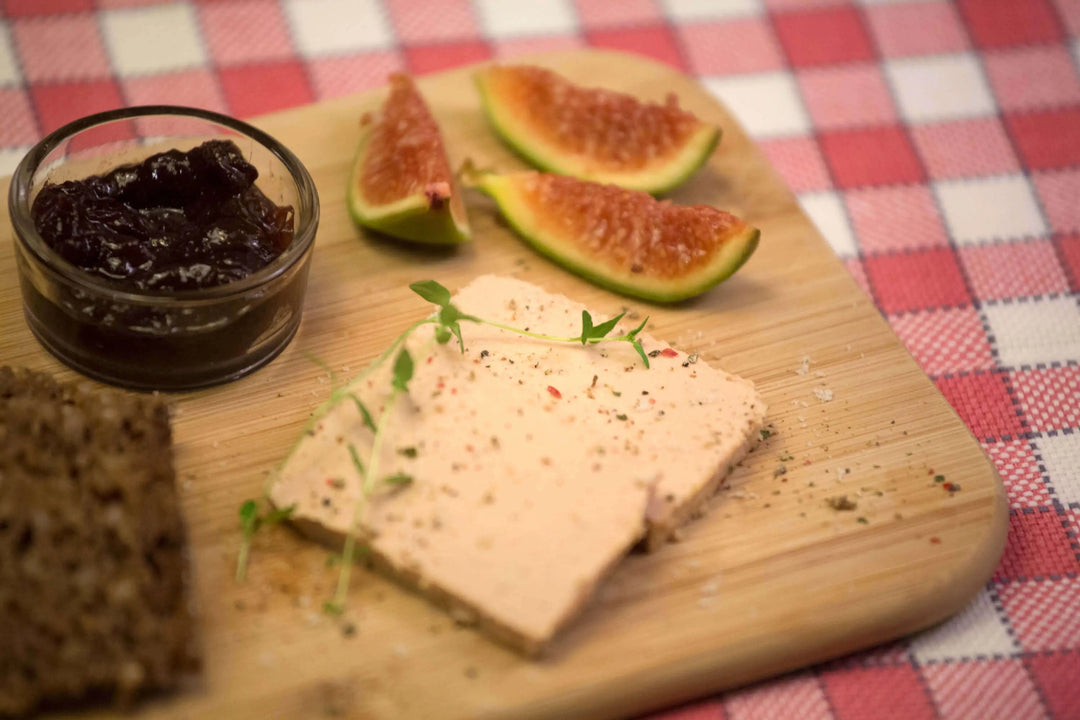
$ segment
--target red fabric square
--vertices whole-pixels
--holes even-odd
[[[958,251],[977,299],[984,300],[1040,295],[1067,291],[1068,286],[1051,241],[1032,240],[1026,242],[980,245],[962,247]]]
[[[930,191],[925,185],[908,185],[898,187],[870,188],[847,191],[844,197],[852,223],[864,252],[871,253],[912,250],[948,246],[948,241],[945,229]]]
[[[33,18],[12,23],[13,36],[21,57],[23,73],[28,81],[35,82],[47,82],[107,78],[110,74],[108,61],[96,20],[93,15],[87,14]]]
[[[1080,235],[1071,235],[1057,239],[1058,246],[1065,263],[1065,270],[1069,280],[1071,292],[1080,292]]]
[[[444,70],[464,64],[480,62],[492,57],[492,50],[486,42],[478,40],[454,43],[408,46],[404,50],[407,65],[411,73],[418,75]]]
[[[817,677],[809,673],[800,673],[761,683],[725,696],[725,706],[730,720],[768,720],[774,718],[823,718],[829,716],[828,704],[822,684]]]
[[[890,5],[871,6],[866,9],[868,23],[883,56],[892,58],[958,52],[966,49],[968,44],[962,23],[954,7],[943,0],[937,0],[932,2],[919,2]]]
[[[183,71],[128,79],[123,82],[126,96],[131,105],[163,104],[176,104],[222,112],[226,109],[224,99],[218,87],[214,74],[210,70],[194,69]]]
[[[698,75],[717,75],[755,72],[783,68],[784,62],[780,47],[768,21],[760,17],[750,17],[730,20],[722,23],[704,23],[683,25],[677,30],[681,36],[691,70]]]
[[[796,193],[829,189],[831,184],[826,166],[817,144],[812,138],[802,137],[793,137],[759,142],[760,147],[792,191]]]
[[[872,256],[864,258],[868,274],[875,289],[882,310],[889,314],[915,310],[965,305],[971,302],[953,252],[943,248],[883,256]]]
[[[37,15],[49,15],[87,11],[93,10],[93,0],[2,0],[3,12],[8,18]]]
[[[1062,523],[1063,518],[1052,509],[1009,514],[1009,532],[1005,550],[994,577],[995,581],[1046,578],[1080,571],[1080,562],[1071,546]],[[1035,621],[1018,612],[1016,618],[1010,610],[1010,619],[1015,628],[1018,621],[1021,626],[1027,627]],[[1029,639],[1036,643],[1044,640],[1037,630],[1030,628]],[[1005,588],[999,588],[999,593],[1004,601],[1007,594]],[[1028,602],[1027,606],[1039,604]]]
[[[204,39],[216,64],[225,65],[284,59],[291,57],[292,50],[288,27],[277,0],[231,0],[227,2],[212,3],[199,6]]]
[[[37,141],[38,137],[36,123],[29,99],[24,91],[16,89],[0,89],[0,117],[4,118],[0,126],[0,146],[8,147],[31,144]]]
[[[871,41],[856,9],[851,7],[830,7],[818,9],[778,13],[773,17],[776,31],[792,65],[796,67],[802,67],[850,62],[873,59]]]
[[[994,363],[991,348],[978,315],[973,307],[901,315],[890,320],[891,325],[906,347],[926,373],[933,376],[949,373],[993,369]]]
[[[1052,229],[1060,233],[1071,233],[1080,232],[1080,204],[1077,200],[1080,196],[1080,171],[1071,169],[1057,172],[1033,174],[1033,178],[1036,189]]]
[[[575,0],[578,16],[586,27],[596,27],[635,24],[654,23],[662,19],[663,15],[655,0],[621,0],[614,2],[607,0]]]
[[[896,112],[891,95],[880,68],[877,64],[859,64],[805,70],[797,73],[797,80],[806,106],[816,125],[820,128],[829,128],[889,124],[896,121]]]
[[[856,668],[824,672],[821,676],[837,718],[874,718],[878,720],[929,720],[936,716],[924,692],[916,672],[910,665],[888,667]]]
[[[901,127],[885,127],[830,131],[822,133],[820,137],[825,156],[831,166],[837,187],[848,188],[869,185],[887,185],[923,181],[923,173],[913,147]]]
[[[1022,508],[1049,507],[1053,502],[1043,479],[1043,475],[1029,441],[1018,439],[1004,441],[982,442],[983,448],[994,463],[1003,481],[1008,498],[1009,506],[1013,508]]]
[[[387,7],[396,32],[402,44],[439,42],[478,38],[481,34],[472,8],[468,0],[440,0],[436,3],[429,0],[387,0]]]
[[[1080,102],[1080,82],[1071,57],[1065,47],[1056,46],[1052,47],[1029,47],[984,53],[984,61],[989,79],[1002,108],[1006,110],[1015,110],[1059,106]]]
[[[1017,582],[1004,584],[997,590],[1021,646],[1028,651],[1041,651],[1080,648],[1080,578],[1062,578],[1052,582]],[[1053,517],[1060,527],[1061,518],[1052,512],[1034,514]],[[1056,533],[1054,539],[1047,541],[1057,542]]]
[[[985,47],[999,47],[1055,41],[1061,37],[1061,30],[1053,9],[1046,0],[1024,0],[1020,3],[1013,0],[960,0],[960,9],[976,42]]]
[[[627,51],[650,57],[673,66],[681,70],[686,70],[678,45],[670,27],[666,25],[650,25],[648,26],[586,31],[586,39],[588,44],[596,47]]]
[[[1024,431],[1015,406],[1007,391],[1004,375],[997,373],[977,373],[975,374],[936,379],[934,383],[958,414],[975,437],[981,440],[988,438],[1013,437]]]
[[[1055,720],[1080,720],[1080,656],[1075,649],[1071,652],[1050,655],[1037,655],[1026,658],[1025,662],[1040,689],[1049,711]]]
[[[404,70],[404,60],[395,52],[378,52],[341,57],[312,60],[309,64],[309,72],[317,97],[321,99],[336,97],[385,86],[389,74]]]
[[[89,114],[125,106],[116,83],[109,81],[101,81],[62,83],[30,86],[30,94],[37,111],[43,133],[48,133],[71,121]],[[133,133],[126,133],[118,127],[114,131],[117,140],[133,137]]]
[[[303,68],[299,62],[292,61],[223,68],[220,72],[220,81],[232,115],[248,117],[312,102],[314,96]]]
[[[921,155],[930,178],[941,179],[1003,174],[1018,171],[1019,164],[1003,126],[996,117],[976,119],[925,125],[912,126],[912,137]]]
[[[1080,428],[1080,405],[1077,401],[1080,396],[1080,366],[1063,366],[1019,371],[1013,374],[1012,382],[1028,422],[1032,429],[1039,432],[1069,428]]]
[[[953,663],[931,665],[921,669],[938,707],[942,718],[1036,718],[1043,712],[1038,694],[1021,661],[1015,658],[971,663]]]
[[[1006,114],[1006,122],[1019,147],[1020,153],[1026,164],[1033,170],[1072,166],[1080,163],[1080,107],[1019,114]]]

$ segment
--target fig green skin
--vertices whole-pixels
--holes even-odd
[[[481,99],[485,115],[501,140],[530,164],[542,170],[577,177],[584,180],[617,185],[628,189],[644,191],[655,195],[665,193],[684,183],[707,162],[721,139],[721,129],[704,124],[676,154],[661,165],[631,172],[591,172],[577,156],[562,152],[555,146],[539,141],[524,127],[516,121],[512,108],[506,106],[488,81],[485,71],[481,70],[474,77]]]
[[[424,244],[441,245],[459,244],[471,240],[470,228],[465,217],[458,221],[452,212],[449,200],[434,207],[425,193],[419,192],[386,205],[371,205],[365,202],[360,191],[359,178],[370,137],[370,133],[361,140],[350,177],[347,194],[347,205],[351,217],[356,224],[396,238]],[[452,193],[461,192],[452,183]]]
[[[507,222],[534,249],[574,273],[600,286],[630,297],[666,304],[679,302],[704,293],[730,277],[748,260],[758,246],[761,231],[748,225],[743,232],[726,239],[714,258],[706,265],[677,278],[657,279],[630,272],[622,268],[606,265],[594,258],[587,257],[577,251],[574,239],[541,234],[532,222],[533,211],[518,196],[515,176],[502,176],[487,174],[477,180],[476,187],[494,199]]]

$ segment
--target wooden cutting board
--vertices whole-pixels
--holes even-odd
[[[658,63],[622,54],[584,51],[536,58],[584,84],[607,86],[657,100],[674,91],[684,106],[724,128],[724,137],[710,164],[671,196],[676,203],[707,203],[737,213],[762,230],[761,247],[737,276],[693,302],[666,308],[620,298],[587,284],[529,251],[500,221],[491,202],[474,192],[467,196],[475,242],[450,250],[411,247],[364,235],[349,223],[343,193],[363,111],[375,109],[383,93],[369,93],[268,116],[257,123],[295,150],[321,190],[322,214],[303,323],[292,345],[271,365],[230,386],[175,397],[175,459],[191,541],[204,674],[179,692],[143,704],[144,717],[283,718],[605,718],[646,711],[805,665],[928,627],[960,609],[992,573],[1004,543],[1008,511],[1000,480],[979,446],[828,247],[774,171],[726,110],[691,80]],[[633,555],[623,562],[579,620],[540,661],[528,661],[463,627],[410,592],[369,571],[355,572],[347,616],[339,622],[319,612],[337,577],[327,551],[280,527],[257,537],[246,583],[233,582],[241,501],[256,495],[311,411],[331,390],[327,374],[304,356],[318,356],[344,376],[355,374],[428,307],[407,289],[408,282],[431,277],[454,289],[485,272],[515,275],[584,302],[604,317],[625,306],[651,316],[651,333],[758,384],[769,404],[771,435],[736,472],[706,517],[687,527],[680,541],[650,555]],[[442,126],[454,166],[469,157],[480,167],[511,171],[524,166],[494,138],[481,115],[468,68],[424,78],[420,85]],[[0,361],[74,376],[38,346],[22,319],[11,242],[0,244]],[[828,500],[844,494],[858,506],[837,511]],[[950,495],[935,474],[962,488]]]

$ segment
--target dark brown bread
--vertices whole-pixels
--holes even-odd
[[[0,689],[0,716],[27,713],[44,703],[67,703],[91,695],[110,695],[124,703],[142,689],[169,687],[195,665],[186,588],[185,536],[175,487],[168,408],[157,398],[116,391],[96,391],[87,384],[58,384],[49,375],[0,367]]]

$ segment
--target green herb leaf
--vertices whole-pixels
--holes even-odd
[[[440,326],[436,329],[435,338],[439,344],[446,344],[451,339],[452,335],[451,331],[444,326]]]
[[[641,358],[647,370],[650,366],[649,359],[643,348],[642,344],[637,340],[635,339],[631,341],[634,348],[638,354]]]
[[[399,472],[383,478],[383,482],[393,485],[405,485],[410,484],[413,480],[413,476],[403,472]]]
[[[582,345],[586,345],[590,337],[592,337],[592,332],[593,328],[591,314],[586,310],[582,310],[582,331],[580,338]]]
[[[354,467],[361,478],[365,478],[365,472],[363,464],[360,458],[356,446],[352,443],[348,443],[348,450],[353,463]]]
[[[615,327],[625,314],[624,312],[593,328],[591,337],[600,338],[606,337]]]
[[[426,280],[415,282],[410,284],[410,289],[427,301],[442,307],[448,306],[451,296],[449,290],[436,281],[432,280]]]
[[[397,357],[393,369],[392,387],[402,392],[408,392],[408,382],[412,379],[414,368],[413,360],[407,349],[402,348]]]
[[[364,425],[370,429],[374,434],[376,428],[372,415],[360,399],[355,393],[349,393],[349,397],[353,400],[356,405],[358,410],[361,414]]]
[[[641,323],[638,327],[632,330],[628,333],[626,337],[631,340],[635,339],[638,334],[642,331],[649,319],[648,315]]]
[[[343,613],[344,609],[342,605],[331,601],[325,601],[322,606],[323,612],[332,616],[339,616]]]
[[[418,457],[418,452],[416,446],[408,446],[402,447],[397,450],[398,454],[411,459]]]
[[[459,323],[455,322],[452,326],[448,327],[455,337],[456,336],[459,342],[460,350],[463,355],[465,351],[465,348],[461,331]]]
[[[239,513],[243,531],[246,536],[252,535],[257,528],[258,524],[257,504],[255,500],[247,500],[241,505]]]

